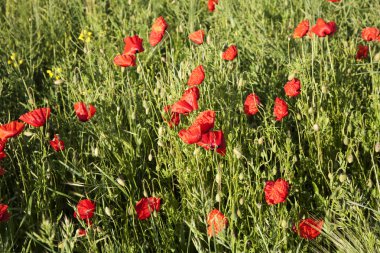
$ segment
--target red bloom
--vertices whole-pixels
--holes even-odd
[[[205,35],[205,31],[203,30],[200,30],[196,31],[192,33],[188,36],[189,39],[196,44],[200,45],[203,44],[204,39]]]
[[[144,49],[142,45],[143,39],[138,36],[139,35],[133,35],[135,36],[127,37],[124,39],[125,45],[124,49],[123,54],[129,55],[133,55],[137,53],[140,53],[144,51]]]
[[[79,215],[79,218],[83,220],[92,218],[94,215],[94,214],[96,207],[95,203],[88,199],[82,199],[84,200],[80,200],[77,205],[77,212],[74,212],[74,218],[77,218]]]
[[[258,106],[261,104],[259,97],[256,94],[252,93],[248,95],[244,103],[244,111],[246,115],[255,115],[259,110]]]
[[[268,205],[274,205],[280,203],[285,202],[286,199],[288,195],[289,189],[289,183],[283,179],[280,178],[275,181],[267,181],[264,188],[265,196],[266,201]]]
[[[129,67],[136,66],[136,59],[135,55],[121,54],[122,55],[117,55],[114,59],[114,64],[115,64],[121,67]]]
[[[200,93],[198,87],[192,87],[184,91],[184,93],[182,97],[182,98],[187,96],[189,94],[194,94],[194,96],[196,99],[197,100],[199,99],[200,95]]]
[[[185,115],[193,111],[194,110],[193,106],[188,103],[188,102],[183,100],[179,100],[171,106],[171,111],[172,113],[185,114]],[[195,102],[198,107],[196,99]]]
[[[9,212],[8,211],[8,205],[2,204],[0,204],[0,222],[4,222],[8,221],[11,216]]]
[[[0,151],[4,151],[6,144],[7,140],[6,142],[6,139],[2,140],[4,139],[0,139]]]
[[[380,30],[378,28],[372,27],[367,27],[362,30],[362,36],[363,40],[367,41],[380,40]]]
[[[285,93],[287,96],[292,97],[298,96],[300,94],[301,84],[300,80],[296,78],[293,78],[293,79],[287,82],[284,87]]]
[[[369,47],[364,45],[360,45],[359,44],[358,49],[356,56],[356,60],[360,60],[364,59],[368,57],[369,49]]]
[[[51,146],[56,152],[63,151],[65,147],[64,144],[64,142],[60,139],[59,135],[55,134],[53,140],[50,141],[50,144]]]
[[[210,12],[213,12],[215,9],[215,5],[219,4],[218,3],[218,0],[209,0],[208,3],[208,8]]]
[[[208,226],[207,231],[208,236],[210,237],[215,236],[223,230],[228,226],[228,220],[219,210],[215,209],[213,209],[208,215],[207,222]]]
[[[322,229],[324,222],[323,220],[317,220],[310,218],[305,219],[301,220],[297,227],[295,226],[292,227],[292,230],[303,238],[310,240],[312,240],[319,236],[322,230]]]
[[[140,200],[140,201],[136,203],[135,209],[137,213],[138,217],[139,220],[143,220],[148,218],[150,217],[152,212],[155,211],[159,212],[160,208],[161,200],[162,199],[154,197],[150,197],[146,198],[145,197]]]
[[[22,132],[24,128],[24,124],[18,121],[13,121],[11,122],[0,126],[0,139],[6,140],[6,139],[17,136],[18,135]]]
[[[225,60],[231,61],[235,59],[238,53],[237,47],[234,45],[232,45],[229,47],[223,52],[222,57]]]
[[[43,126],[46,122],[46,121],[50,116],[51,109],[49,108],[40,108],[29,112],[22,115],[19,119],[30,125],[34,126],[35,127],[39,127]]]
[[[11,122],[0,126],[0,139],[6,140],[6,139],[17,136],[18,135],[22,132],[24,128],[24,124],[18,121],[13,121]]]
[[[0,176],[1,176],[5,175],[6,171],[4,168],[0,167]]]
[[[274,109],[274,114],[276,117],[276,121],[280,121],[285,117],[288,115],[288,106],[285,101],[277,97],[275,100]]]
[[[196,143],[200,141],[202,136],[201,126],[197,125],[195,126],[191,126],[187,129],[184,129],[180,130],[178,134],[181,139],[187,144],[192,144]]]
[[[156,46],[162,39],[168,26],[162,15],[155,20],[153,25],[152,26],[152,30],[149,37],[149,42],[152,47]]]
[[[222,155],[223,157],[226,153],[226,143],[224,137],[223,131],[219,130],[217,131],[210,131],[206,133],[202,134],[201,140],[196,143],[197,145],[202,147],[207,150],[212,150],[216,149],[216,152]]]
[[[324,37],[328,35],[332,35],[336,32],[337,28],[336,23],[334,22],[330,22],[326,23],[322,18],[318,18],[316,24],[316,25],[311,28],[311,32],[315,33],[318,37]]]
[[[196,67],[192,72],[187,83],[189,86],[200,85],[203,81],[205,77],[205,74],[204,69],[202,65],[201,65],[197,67]]]
[[[200,113],[199,114],[194,121],[192,125],[193,126],[200,126],[201,132],[204,133],[208,132],[210,130],[214,127],[215,117],[215,112],[212,110],[207,110]]]
[[[78,102],[74,104],[74,109],[79,120],[83,122],[85,122],[89,120],[93,117],[96,112],[96,108],[90,104],[87,109],[87,107],[85,103],[81,102]]]
[[[80,229],[77,229],[76,233],[78,237],[82,237],[87,235],[87,231],[83,228],[78,228]]]
[[[293,38],[301,38],[305,36],[309,30],[309,21],[307,20],[302,20],[295,29],[293,34]]]
[[[167,113],[170,113],[171,117],[170,121],[168,121],[164,119],[168,124],[171,129],[174,125],[175,126],[179,125],[180,121],[180,114],[176,112],[172,112],[171,110],[172,106],[169,105],[164,107],[164,111]]]

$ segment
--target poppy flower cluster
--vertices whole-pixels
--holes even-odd
[[[92,219],[95,213],[96,208],[96,204],[92,201],[89,199],[82,199],[77,203],[76,210],[73,215],[75,219],[79,219],[85,221],[89,228],[92,224],[91,218]],[[77,232],[78,236],[82,236],[86,235],[86,230],[82,228],[81,228],[77,230]]]
[[[362,39],[367,42],[376,41],[380,42],[380,31],[378,28],[374,27],[367,27],[362,30],[361,35]],[[369,53],[369,46],[365,45],[358,45],[358,48],[355,59],[358,60],[362,60],[367,58]]]
[[[215,112],[211,110],[206,111],[202,112],[198,115],[193,123],[189,128],[180,130],[178,134],[181,139],[187,144],[195,144],[207,150],[214,150],[223,156],[226,154],[226,143],[224,137],[223,131],[219,130],[213,131],[215,120]]]
[[[311,37],[313,33],[319,37],[331,36],[332,35],[337,31],[337,27],[336,23],[332,21],[328,22],[324,21],[322,18],[318,18],[316,23],[310,30],[310,24],[309,20],[304,20],[299,23],[295,29],[293,33],[293,38],[302,38],[307,34]]]
[[[142,43],[144,41],[137,35],[133,35],[135,36],[126,37],[124,40],[125,46],[124,44],[124,49],[123,53],[116,56],[115,55],[114,62],[115,64],[121,67],[129,67],[136,66],[136,54],[139,53],[143,52],[144,50]]]
[[[161,199],[160,198],[152,197],[144,197],[136,203],[135,208],[137,215],[139,220],[144,220],[149,218],[154,211],[159,212],[160,210],[161,203]]]

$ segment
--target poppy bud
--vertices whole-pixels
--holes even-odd
[[[257,208],[260,209],[261,209],[262,205],[261,203],[256,203]]]
[[[220,202],[221,200],[221,196],[218,194],[220,193],[216,194],[215,200],[216,202]]]
[[[347,157],[347,162],[349,163],[353,163],[353,155],[351,154],[350,153]]]
[[[349,138],[346,136],[345,136],[343,141],[344,145],[348,146],[349,144]]]
[[[208,35],[207,34],[206,41],[207,44],[211,44],[212,43],[211,38],[211,37],[212,36]]]
[[[24,131],[23,134],[28,137],[33,136],[31,135],[35,134],[29,131]]]
[[[380,52],[379,52],[377,53],[376,53],[373,59],[374,62],[379,62],[380,60]]]
[[[133,111],[131,112],[131,116],[130,116],[132,121],[133,121],[137,118],[136,117],[135,111]]]
[[[313,130],[317,132],[318,130],[319,132],[319,125],[318,124],[314,124],[313,126]]]
[[[218,173],[217,175],[216,173],[215,179],[216,183],[221,184],[222,176],[222,175]]]
[[[327,94],[327,86],[323,85],[321,88],[321,90],[323,94]]]
[[[120,185],[124,187],[126,186],[125,183],[126,182],[122,179],[118,177],[116,180],[116,182]]]
[[[377,142],[375,145],[375,152],[378,153],[380,152],[380,142]]]
[[[310,114],[313,114],[314,112],[313,106],[312,108],[311,106],[308,110],[309,115]]]
[[[109,207],[105,207],[105,213],[107,216],[112,217],[112,213],[110,208]]]
[[[259,145],[263,145],[264,141],[264,139],[265,138],[261,137],[258,139],[258,143]]]
[[[151,152],[148,156],[148,160],[151,161],[152,161],[153,158]]]
[[[289,73],[288,77],[288,81],[290,81],[295,78],[295,74],[296,73],[293,72]]]
[[[233,152],[237,159],[240,159],[242,156],[240,149],[241,148],[235,147],[233,150]]]
[[[339,175],[339,181],[342,183],[346,181],[347,177],[347,175],[343,173]]]
[[[159,140],[157,143],[158,146],[163,147],[165,146],[163,142]]]
[[[162,126],[160,126],[158,130],[158,135],[159,137],[163,136],[164,132],[164,130]]]
[[[334,177],[332,173],[328,173],[328,178],[331,180],[333,180]]]
[[[245,177],[243,172],[242,171],[239,175],[239,180],[242,181],[243,181]]]
[[[239,208],[237,211],[237,215],[240,219],[242,216],[242,214]]]
[[[348,133],[351,133],[353,129],[352,130],[352,126],[350,123],[347,128]]]
[[[239,200],[239,204],[242,205],[243,205],[245,200],[244,197],[241,197]]]
[[[299,120],[299,122],[302,118],[300,114],[298,112],[296,116],[297,120]]]
[[[144,197],[148,197],[148,194],[145,188],[143,192]]]
[[[197,156],[199,154],[200,150],[199,148],[195,148],[193,154],[195,156]]]

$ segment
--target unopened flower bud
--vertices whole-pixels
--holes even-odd
[[[116,180],[116,182],[120,185],[124,187],[126,186],[125,183],[126,182],[122,179],[118,177]]]

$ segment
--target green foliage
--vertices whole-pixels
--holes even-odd
[[[367,26],[380,26],[378,18],[380,3],[376,1],[343,0],[338,5],[322,0],[293,1],[287,0],[221,0],[214,13],[207,12],[207,1],[137,0],[130,1],[112,0],[102,1],[2,0],[0,4],[0,53],[0,124],[14,120],[27,111],[44,106],[50,106],[53,114],[44,128],[26,127],[23,135],[10,140],[6,150],[8,157],[0,163],[8,172],[0,178],[0,202],[9,204],[12,217],[8,223],[0,223],[0,252],[308,252],[312,251],[373,252],[380,248],[379,211],[380,184],[379,175],[380,143],[380,86],[379,43],[370,43],[370,60],[355,61],[356,46],[361,43],[360,30]],[[179,129],[188,127],[199,112],[208,109],[216,110],[216,129],[224,130],[228,151],[225,157],[182,142],[178,136]],[[206,79],[200,86],[199,111],[181,119],[179,127],[170,129],[163,120],[163,107],[176,102],[187,87],[186,83],[191,70],[201,64],[205,67]],[[332,37],[296,40],[292,38],[293,28],[306,17],[313,23],[319,17],[336,22],[340,30]],[[135,34],[143,38],[145,51],[139,54],[136,68],[121,69],[113,64],[112,58],[123,51],[123,38]],[[90,198],[97,203],[94,223],[85,237],[77,237],[76,230],[86,226],[73,218],[74,207],[81,198]],[[273,206],[266,205],[263,190],[265,182],[281,177],[291,183],[290,195],[285,203]],[[292,231],[293,224],[305,217],[325,218],[324,233],[314,241],[305,241]],[[145,195],[163,198],[162,209],[148,220],[138,221],[133,206]],[[207,238],[207,213],[214,208],[221,210],[229,220],[229,227],[217,237]],[[147,42],[153,19],[162,15],[170,25],[163,41],[153,49]],[[93,104],[97,109],[96,115],[87,123],[78,122],[72,107],[77,100]],[[262,104],[259,114],[249,118],[243,113],[244,98],[253,91],[260,97]],[[273,106],[276,96],[284,98],[289,105],[289,116],[279,123],[273,119]],[[296,98],[286,98],[282,87],[292,75],[302,81],[302,93]],[[207,43],[197,47],[187,39],[188,34],[198,29],[206,30]],[[230,44],[238,45],[239,57],[233,62],[222,61],[221,53]],[[55,153],[48,143],[57,132],[67,146],[63,152]],[[91,33],[89,42],[79,40],[80,34],[86,30]],[[17,65],[7,63],[12,53],[16,53]],[[50,77],[49,71],[62,70]]]

